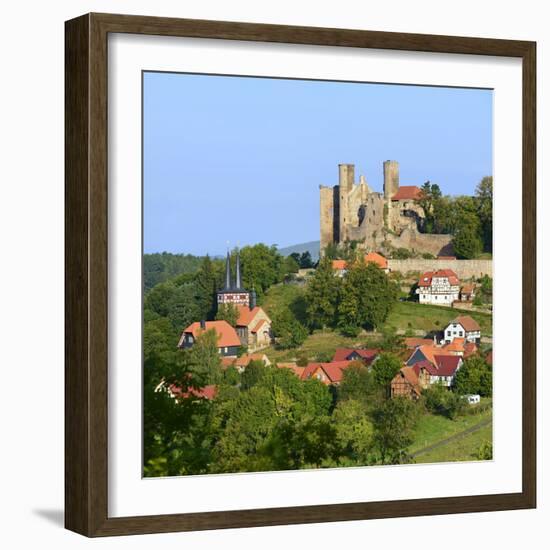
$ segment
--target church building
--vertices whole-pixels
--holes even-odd
[[[271,319],[262,308],[256,305],[256,294],[254,290],[249,291],[243,287],[239,251],[236,256],[235,279],[232,278],[230,256],[228,251],[226,261],[224,287],[217,292],[217,301],[218,307],[229,304],[235,306],[239,314],[235,328],[241,342],[251,353],[270,345],[272,341]]]

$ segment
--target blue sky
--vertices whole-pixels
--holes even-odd
[[[439,184],[444,194],[472,194],[482,176],[492,175],[492,91],[482,90],[412,86],[159,73],[144,73],[144,251],[222,255],[228,246],[262,243],[283,246],[319,239],[319,185],[337,185],[339,163],[355,163],[356,180],[362,173],[375,190],[382,191],[382,162],[388,159],[399,160],[401,185],[420,185],[427,180]]]

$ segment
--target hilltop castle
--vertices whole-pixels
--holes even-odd
[[[390,248],[406,248],[421,253],[429,253],[435,256],[452,254],[451,235],[421,234],[418,229],[425,216],[422,207],[416,202],[422,193],[418,186],[400,186],[398,161],[388,160],[383,163],[384,184],[382,193],[373,191],[363,176],[355,183],[355,166],[351,164],[339,164],[339,184],[332,187],[320,186],[320,247],[322,255],[326,245],[356,241],[366,250],[386,250]]]

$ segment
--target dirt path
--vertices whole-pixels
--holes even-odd
[[[454,441],[472,433],[488,425],[492,422],[492,418],[488,418],[478,423],[463,431],[453,435],[447,438],[430,445],[415,452],[410,455],[413,458],[431,451],[437,448],[448,444]]]

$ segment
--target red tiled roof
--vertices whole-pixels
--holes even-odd
[[[239,316],[237,320],[237,326],[247,326],[253,321],[254,317],[258,314],[261,309],[259,306],[255,306],[252,310],[248,306],[244,306],[236,306],[239,312]]]
[[[418,362],[411,366],[417,376],[418,377],[420,373],[420,369],[423,368],[427,370],[429,374],[435,373],[437,369],[436,368],[430,361],[426,360],[423,360]]]
[[[435,355],[444,356],[453,356],[443,348],[436,347],[433,342],[429,345],[422,345],[417,348],[415,348],[409,358],[409,361],[417,351],[420,351],[427,361],[435,365]]]
[[[460,356],[446,355],[435,355],[435,361],[437,368],[437,375],[442,376],[453,376],[455,373],[461,360]]]
[[[459,280],[455,272],[450,269],[442,269],[435,271],[431,271],[423,273],[420,278],[418,284],[419,287],[427,287],[431,286],[433,276],[434,277],[446,277],[451,285],[459,285]]]
[[[442,349],[449,352],[464,352],[465,348],[465,340],[466,339],[462,338],[455,337],[451,343],[444,345]]]
[[[433,340],[431,339],[415,337],[406,337],[405,339],[404,337],[404,342],[407,348],[409,348],[413,349],[422,345],[431,345],[433,344]]]
[[[378,355],[379,351],[378,349],[367,349],[345,348],[337,348],[333,358],[333,362],[349,360],[349,356],[355,352],[357,354],[366,362],[371,362]]]
[[[380,254],[376,252],[371,252],[367,254],[366,254],[364,258],[365,263],[370,263],[368,262],[374,263],[383,269],[387,269],[388,267],[388,263],[386,258]]]
[[[379,253],[375,252],[370,252],[364,256],[364,263],[373,263],[377,265],[382,269],[387,269],[388,265],[387,259]],[[337,260],[332,260],[332,265],[333,269],[338,270],[343,270],[347,269],[347,261],[339,259]]]
[[[310,363],[305,367],[301,377],[304,380],[310,379],[312,376],[319,368],[323,370],[331,383],[336,383],[341,381],[343,376],[343,371],[354,361],[334,361],[329,363]]]
[[[400,369],[400,371],[404,377],[411,385],[417,394],[421,393],[420,392],[418,375],[415,370],[411,367],[404,367]]]
[[[464,358],[466,358],[477,353],[478,348],[477,347],[473,342],[467,342],[464,346]]]
[[[211,400],[216,396],[218,389],[216,385],[208,385],[201,388],[190,388],[185,392],[175,384],[171,384],[169,390],[175,398],[186,398],[190,397],[201,398]]]
[[[226,368],[230,366],[242,367],[244,368],[248,366],[251,361],[262,361],[265,365],[269,364],[269,361],[266,355],[262,353],[257,353],[255,354],[244,354],[238,358],[234,358],[224,357],[221,358],[222,366]]]
[[[474,331],[480,331],[480,326],[472,317],[468,316],[460,316],[450,322],[459,324],[463,327],[465,331],[469,332]]]
[[[283,368],[288,369],[290,370],[300,378],[303,378],[303,374],[306,367],[301,367],[297,366],[297,364],[293,362],[283,362],[281,363],[277,363],[276,366],[278,368]]]
[[[392,200],[413,200],[418,199],[422,196],[422,191],[419,187],[415,186],[400,186],[396,194],[392,196]]]
[[[259,331],[264,324],[268,324],[267,323],[265,319],[261,319],[255,326],[252,330],[251,332],[254,333],[260,332]]]
[[[201,329],[201,325],[200,322],[194,322],[183,331],[184,334],[192,334],[195,339],[200,335],[206,331],[213,329],[215,330],[218,336],[218,347],[229,347],[240,346],[241,344],[240,340],[234,328],[225,320],[221,320],[217,321],[207,321],[205,324],[205,330]],[[180,340],[180,345],[182,344],[183,334]]]

